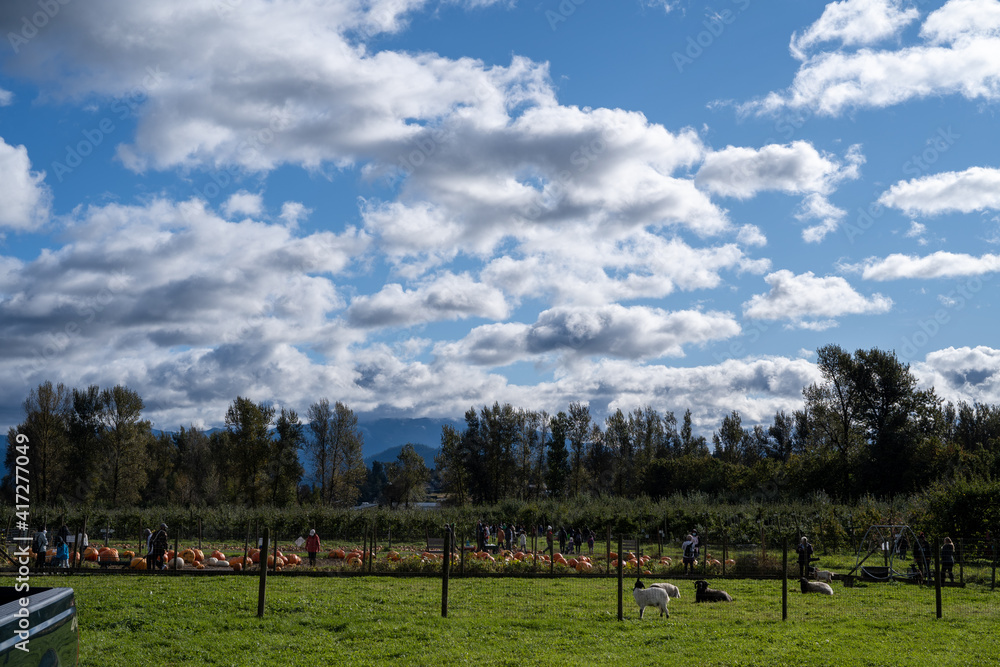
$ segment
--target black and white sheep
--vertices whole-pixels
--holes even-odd
[[[640,579],[637,579],[633,589],[633,595],[636,602],[640,609],[639,618],[643,618],[644,610],[646,606],[655,607],[660,609],[660,616],[665,616],[669,618],[668,604],[669,598],[667,591],[660,587],[653,586],[646,588],[643,584]]]
[[[681,595],[679,589],[676,585],[670,583],[664,582],[657,583],[650,584],[650,588],[655,588],[653,587],[661,588],[667,591],[669,597],[671,598],[680,599]]]
[[[703,580],[699,580],[695,582],[696,594],[695,602],[731,602],[732,598],[727,592],[709,588],[708,582]]]
[[[834,595],[833,590],[831,586],[824,582],[811,582],[804,578],[800,578],[800,586],[802,594],[811,593],[816,593],[828,595]]]

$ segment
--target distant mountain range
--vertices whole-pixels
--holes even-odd
[[[397,418],[384,418],[368,421],[359,421],[358,425],[364,437],[364,443],[362,452],[366,466],[371,467],[372,461],[390,462],[395,460],[405,444],[413,444],[417,452],[422,456],[429,467],[434,468],[434,458],[440,447],[441,430],[443,426],[450,425],[459,430],[464,428],[466,422],[459,420],[420,418],[415,419]],[[4,467],[4,456],[0,453],[0,478],[7,473]],[[309,475],[312,467],[306,456],[300,456]],[[6,453],[7,435],[1,435],[3,448],[2,453]],[[205,432],[209,434],[223,429],[215,428]]]

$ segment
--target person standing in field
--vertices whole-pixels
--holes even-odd
[[[814,551],[813,545],[810,544],[807,537],[803,535],[796,549],[798,555],[799,575],[800,579],[808,576],[809,569],[812,555]]]
[[[920,567],[924,580],[929,580],[930,574],[930,563],[931,547],[924,532],[920,531],[918,535],[917,543],[914,547],[914,557],[918,558]]]
[[[551,555],[553,552],[554,545],[553,536],[553,530],[550,524],[547,529],[546,535],[547,549]]]
[[[164,555],[168,548],[167,524],[161,523],[159,529],[150,537],[150,557],[147,562],[147,569],[160,570],[164,569]]]
[[[682,559],[684,574],[694,573],[694,569],[696,544],[691,534],[688,534],[681,546],[682,554]]]
[[[311,566],[316,566],[317,553],[321,550],[321,543],[320,538],[314,529],[310,529],[307,537],[305,543],[306,550],[309,558],[309,562]]]
[[[943,583],[946,574],[949,578],[949,582],[954,582],[953,568],[955,561],[955,547],[950,537],[945,537],[943,545],[941,549],[941,579]]]
[[[48,543],[46,530],[43,525],[35,534],[32,544],[32,547],[36,555],[36,567],[39,571],[43,568],[46,562],[46,554]]]
[[[589,551],[589,555],[593,556],[593,552],[595,541],[595,534],[593,530],[587,529],[587,542]]]

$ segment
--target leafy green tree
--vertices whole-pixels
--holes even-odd
[[[185,490],[184,480],[178,478],[177,463],[178,463],[177,448],[170,433],[161,433],[147,438],[145,460],[148,483],[140,489],[140,495],[142,502],[148,505],[160,505],[169,503],[184,502],[182,498]]]
[[[442,429],[440,450],[435,457],[435,464],[441,479],[443,492],[448,493],[452,502],[461,505],[465,504],[469,498],[470,472],[464,455],[466,451],[462,446],[462,436],[452,425],[444,425]]]
[[[591,433],[591,417],[588,406],[578,402],[573,402],[569,404],[568,429],[567,435],[570,441],[571,455],[571,474],[570,481],[572,496],[578,495],[583,484],[584,473],[583,458],[588,442],[588,437]]]
[[[69,437],[74,451],[74,464],[70,466],[68,484],[72,490],[71,495],[74,500],[86,503],[92,502],[96,497],[101,471],[101,442],[102,426],[100,415],[102,410],[101,391],[99,385],[90,385],[84,390],[73,389],[69,419]]]
[[[188,428],[181,427],[179,431],[171,435],[176,451],[177,462],[175,468],[176,495],[180,503],[186,505],[212,505],[220,500],[220,491],[222,486],[211,440],[205,433],[192,425]]]
[[[101,410],[99,414],[101,429],[102,472],[99,487],[99,497],[113,507],[138,502],[141,497],[141,492],[147,483],[147,456],[149,442],[152,438],[150,421],[141,419],[144,402],[137,392],[122,385],[101,391]]]
[[[308,414],[313,440],[309,448],[313,455],[317,475],[320,479],[320,499],[323,504],[355,505],[360,495],[360,488],[368,475],[363,460],[363,435],[358,426],[357,416],[348,406],[338,401],[331,407],[326,398],[311,406]]]
[[[272,442],[269,431],[274,419],[275,407],[261,403],[255,403],[250,399],[238,396],[226,411],[225,422],[227,430],[226,446],[228,467],[232,474],[229,478],[229,492],[233,498],[242,499],[252,507],[258,506],[268,498],[267,470]]]
[[[770,438],[767,453],[768,457],[787,462],[792,454],[794,447],[794,418],[780,410],[775,413],[772,425],[768,427],[768,434]]]
[[[388,484],[388,477],[387,466],[383,463],[377,460],[372,462],[372,466],[367,472],[366,479],[361,488],[360,502],[381,502],[384,491]]]
[[[395,462],[389,464],[387,474],[389,482],[385,492],[389,495],[390,506],[402,503],[407,509],[410,503],[422,500],[426,494],[426,486],[430,477],[430,471],[427,467],[423,457],[416,452],[412,444],[407,443],[402,449]]]
[[[483,446],[482,457],[487,484],[486,499],[494,503],[508,496],[513,488],[513,477],[515,468],[514,447],[519,431],[516,412],[510,404],[501,405],[497,402],[490,408],[483,407],[480,416],[481,442]]]
[[[549,493],[556,498],[565,497],[567,490],[567,483],[570,475],[569,454],[566,445],[567,433],[569,429],[568,418],[565,412],[560,411],[556,416],[551,418],[550,423],[551,438],[548,444],[546,483]]]
[[[328,476],[331,467],[332,449],[332,440],[331,425],[333,418],[333,412],[328,399],[323,398],[309,407],[307,414],[309,427],[312,437],[305,444],[306,451],[311,455],[316,477],[318,477],[319,497],[324,505],[329,494],[328,486]]]
[[[67,474],[73,458],[67,431],[70,406],[70,391],[61,383],[54,386],[49,380],[30,391],[28,396],[22,404],[25,416],[24,421],[8,432],[5,465],[7,472],[3,486],[11,491],[15,491],[16,463],[18,455],[16,437],[18,433],[27,436],[30,453],[30,463],[27,467],[31,502],[44,503],[55,502],[66,490]]]

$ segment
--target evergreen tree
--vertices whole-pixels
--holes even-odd
[[[268,465],[268,475],[270,490],[270,501],[272,505],[284,506],[296,499],[298,486],[304,471],[299,459],[299,452],[304,441],[303,428],[295,411],[282,408],[275,424],[276,437],[272,445]]]
[[[567,415],[561,411],[550,420],[550,426],[551,438],[548,445],[546,483],[549,493],[556,498],[566,496],[568,478],[570,474],[569,455],[566,445],[567,433],[569,428]]]

